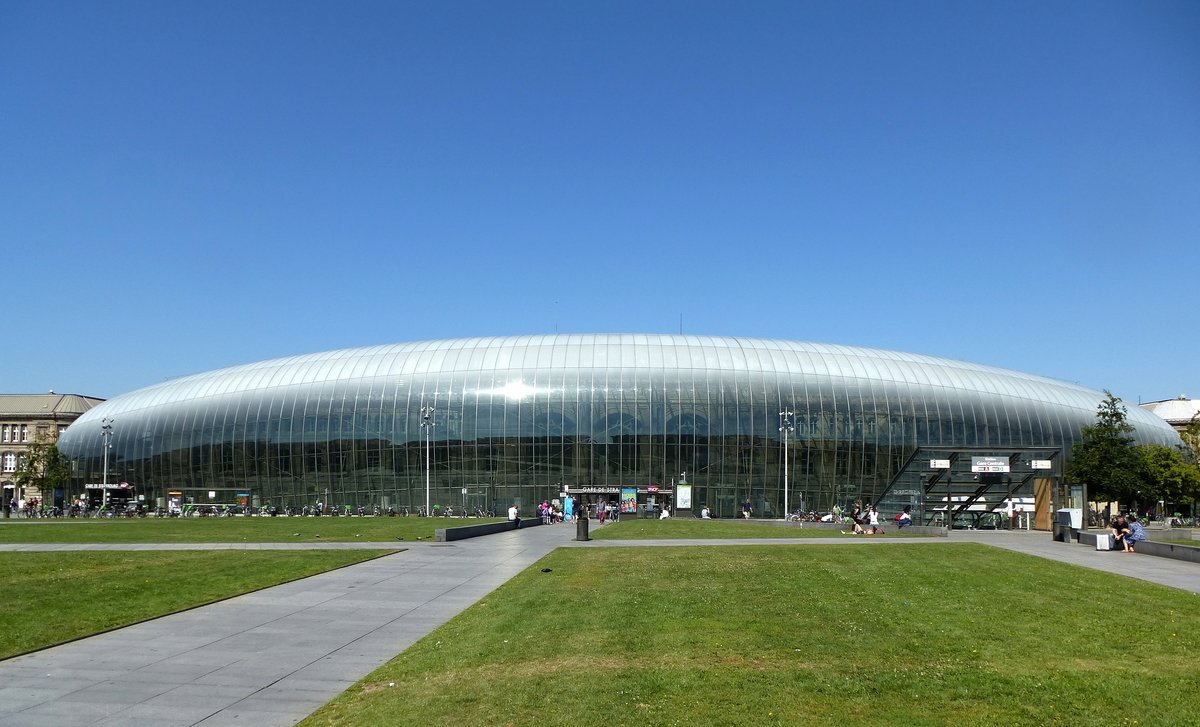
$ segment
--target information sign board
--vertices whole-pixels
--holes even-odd
[[[971,470],[974,473],[1006,473],[1010,472],[1010,466],[1008,458],[1004,457],[983,457],[973,456]]]

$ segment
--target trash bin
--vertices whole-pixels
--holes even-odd
[[[1074,541],[1073,532],[1074,526],[1073,511],[1070,509],[1061,509],[1057,511],[1055,520],[1053,524],[1053,539],[1058,542],[1070,543]]]
[[[576,541],[589,541],[589,536],[588,532],[589,526],[588,519],[584,514],[576,518]]]

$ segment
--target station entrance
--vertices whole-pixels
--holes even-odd
[[[598,518],[599,508],[606,508],[610,514],[615,512],[618,518],[659,518],[664,507],[670,508],[673,514],[675,490],[651,484],[647,485],[613,486],[586,486],[565,488],[565,492],[577,500],[576,508],[586,513],[589,518]]]
[[[136,488],[126,482],[105,484],[101,483],[88,483],[84,485],[84,493],[83,498],[88,509],[118,512],[123,512],[132,507],[137,507],[139,502],[136,493]]]
[[[1024,527],[1041,530],[1052,530],[1055,512],[1083,508],[1087,493],[1082,485],[1068,486],[1064,485],[1062,449],[1055,447],[1002,448],[970,447],[919,447],[911,454],[875,505],[879,510],[891,513],[909,509],[914,523],[952,528],[997,529]]]

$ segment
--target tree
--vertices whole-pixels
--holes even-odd
[[[1082,439],[1072,447],[1072,459],[1066,470],[1066,476],[1070,481],[1088,484],[1090,499],[1098,501],[1131,501],[1137,499],[1145,480],[1140,453],[1133,443],[1134,427],[1127,422],[1127,410],[1120,399],[1106,390],[1104,399],[1098,407],[1095,424],[1082,426]]]
[[[1184,452],[1186,460],[1193,465],[1200,467],[1200,413],[1196,413],[1180,434],[1186,448]],[[1200,499],[1200,487],[1193,489],[1191,497],[1192,507],[1191,513],[1194,518],[1197,514],[1197,499]]]
[[[1190,461],[1194,463],[1200,463],[1200,413],[1197,413],[1184,428],[1180,434],[1181,438],[1186,446],[1188,451]]]
[[[61,486],[70,478],[71,472],[70,462],[66,456],[58,450],[56,443],[49,435],[42,435],[35,438],[26,453],[22,456],[15,475],[15,480],[19,486],[26,489],[35,488],[41,492],[44,500],[46,494]]]
[[[1156,499],[1172,503],[1179,503],[1193,500],[1200,491],[1200,468],[1185,459],[1184,452],[1181,448],[1155,444],[1139,446],[1142,462],[1142,474],[1144,485],[1142,492],[1144,496],[1152,496]]]

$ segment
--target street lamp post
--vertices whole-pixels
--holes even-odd
[[[784,516],[785,520],[790,517],[789,500],[788,459],[788,447],[789,435],[794,429],[791,419],[793,412],[785,409],[779,413],[781,420],[781,424],[778,430],[782,433],[783,443],[783,473],[784,479],[783,483],[784,497]]]
[[[111,438],[113,434],[113,426],[114,419],[105,416],[102,421],[103,457],[102,488],[102,504],[106,505],[108,498],[108,469],[109,451],[111,447]]]
[[[422,406],[420,410],[422,419],[420,425],[425,433],[426,452],[425,473],[426,496],[425,507],[425,514],[427,517],[432,514],[430,496],[431,449],[431,432],[432,428],[436,424],[431,420],[435,411],[434,406]]]

